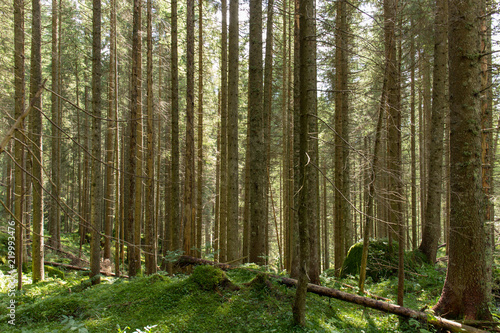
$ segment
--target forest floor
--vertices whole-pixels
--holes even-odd
[[[234,291],[210,285],[210,281],[200,282],[191,276],[180,274],[171,277],[162,272],[151,276],[130,279],[103,277],[101,284],[91,287],[85,272],[65,271],[63,277],[49,277],[45,281],[35,284],[30,283],[31,273],[26,274],[23,290],[13,295],[8,291],[10,279],[8,274],[0,273],[0,332],[118,332],[318,332],[417,332],[421,333],[434,332],[433,328],[412,320],[401,323],[398,317],[337,300],[310,294],[307,299],[307,327],[299,328],[292,325],[292,306],[295,289],[286,287],[273,280],[271,284],[249,284],[258,274],[242,268],[227,272],[227,277],[242,289]],[[415,309],[429,308],[437,303],[445,277],[445,268],[422,264],[417,273],[408,274],[405,284],[405,306]],[[397,281],[395,276],[376,282],[368,280],[367,289],[370,293],[393,300],[397,294]],[[351,277],[339,280],[322,274],[322,285],[353,293],[357,292],[345,285],[357,286],[357,278]],[[15,300],[15,326],[9,324],[9,307],[11,299]],[[271,268],[259,268],[264,271]]]

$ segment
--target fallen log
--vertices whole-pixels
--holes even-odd
[[[90,273],[90,269],[88,268],[77,266],[66,264],[56,262],[44,261],[44,264],[47,265],[54,266],[63,267],[67,269],[73,270],[84,271],[89,271]],[[107,276],[118,276],[114,273],[111,273],[103,271],[100,271],[100,274]],[[119,275],[119,277],[128,278],[128,276],[124,275]]]
[[[419,321],[426,322],[432,325],[454,332],[486,333],[486,331],[454,321],[430,314],[397,305],[377,300],[370,298],[344,292],[334,289],[312,284],[308,284],[307,291],[319,295],[329,297],[356,304],[384,312],[394,314],[406,318],[412,318]],[[192,257],[183,255],[179,258],[175,265],[181,267],[191,265],[211,265],[224,270],[237,269],[241,267],[218,263],[202,259]],[[280,283],[290,287],[295,287],[297,284],[297,280],[272,274],[266,274],[275,279]],[[257,272],[256,270],[250,269],[249,270]]]

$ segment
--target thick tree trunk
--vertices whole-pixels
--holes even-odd
[[[439,314],[443,314],[451,318],[464,318],[468,320],[490,320],[491,316],[488,306],[490,291],[487,282],[487,262],[485,253],[484,196],[482,189],[481,164],[480,98],[477,93],[480,89],[480,68],[479,64],[480,44],[479,23],[480,3],[472,1],[449,2],[449,57],[450,106],[451,188],[451,214],[449,244],[449,261],[446,279],[440,299],[434,309]]]

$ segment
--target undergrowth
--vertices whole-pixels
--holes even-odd
[[[291,307],[295,289],[288,288],[275,281],[251,283],[259,273],[242,269],[238,269],[227,272],[227,277],[242,289],[234,291],[216,287],[225,274],[213,268],[196,268],[192,276],[181,275],[170,277],[161,273],[146,277],[135,278],[131,280],[103,277],[101,285],[92,286],[85,284],[88,278],[80,273],[66,272],[64,280],[58,277],[49,278],[43,282],[25,285],[24,290],[16,293],[16,326],[8,325],[7,308],[10,297],[5,292],[0,295],[0,332],[81,332],[303,332],[424,332],[433,330],[415,321],[406,322],[403,327],[397,317],[337,300],[310,294],[307,301],[307,324],[305,328],[293,327]],[[438,282],[433,286],[424,283],[428,278],[416,276],[408,279],[406,301],[408,306],[415,308],[434,304]],[[387,279],[376,284],[368,283],[369,291],[380,296],[395,299],[395,280]],[[357,281],[353,276],[338,281],[326,274],[322,276],[324,285],[350,292],[357,292],[344,285],[356,285]],[[437,274],[430,277],[435,281],[443,281],[439,271],[429,269],[426,274]],[[424,284],[427,289],[422,293]]]
[[[211,332],[327,332],[358,333],[435,332],[433,328],[414,320],[402,321],[396,316],[333,299],[308,293],[307,303],[306,328],[299,328],[292,324],[292,306],[295,289],[286,287],[260,273],[270,268],[247,264],[241,268],[224,272],[209,266],[200,266],[194,269],[191,275],[180,274],[169,277],[163,272],[150,276],[130,279],[102,277],[101,284],[92,287],[85,272],[65,271],[61,274],[53,274],[44,281],[36,284],[31,283],[31,272],[24,275],[25,284],[22,291],[9,295],[10,276],[0,270],[0,332],[47,333],[76,332],[81,333],[100,332]],[[405,306],[418,310],[431,308],[438,300],[445,277],[445,264],[434,266],[416,261],[406,275],[405,286]],[[395,301],[397,293],[397,278],[389,275],[375,279],[368,277],[366,287],[367,292]],[[339,280],[327,271],[320,276],[322,285],[351,293],[357,293],[358,276],[349,275]],[[15,326],[10,326],[7,307],[14,298],[16,302]],[[234,287],[228,288],[227,280]]]

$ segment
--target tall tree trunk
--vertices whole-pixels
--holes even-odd
[[[249,89],[248,98],[249,118],[248,122],[249,130],[249,140],[248,144],[250,164],[249,168],[250,176],[250,243],[250,261],[259,264],[265,264],[265,208],[264,186],[265,178],[265,145],[263,141],[264,137],[264,116],[262,100],[262,89],[263,85],[262,76],[263,72],[262,55],[262,2],[257,0],[250,1],[250,38],[249,61]]]
[[[116,7],[117,5],[116,0],[112,0],[110,6],[111,6],[110,23],[110,83],[112,82],[110,89],[110,95],[109,99],[113,98],[112,105],[112,113],[114,124],[114,141],[113,145],[114,155],[113,164],[115,169],[114,180],[115,189],[114,190],[114,215],[112,221],[114,221],[115,229],[115,253],[114,257],[115,265],[115,273],[118,277],[120,274],[120,248],[121,238],[120,236],[122,232],[120,220],[121,209],[120,208],[120,182],[122,171],[119,162],[119,135],[118,110],[118,58],[117,54]]]
[[[265,204],[263,216],[266,229],[265,251],[266,255],[266,264],[268,264],[269,252],[269,223],[268,219],[269,211],[269,198],[271,194],[271,186],[269,177],[271,166],[271,148],[271,127],[272,105],[272,96],[273,62],[273,30],[274,0],[269,0],[267,4],[266,44],[264,76],[263,109],[263,143],[265,147],[265,167],[264,186]],[[277,240],[278,244],[281,241]]]
[[[93,24],[92,35],[93,39],[92,46],[92,112],[94,117],[92,119],[92,153],[93,157],[91,165],[91,193],[90,197],[91,205],[91,224],[92,230],[91,235],[91,272],[90,276],[93,285],[100,283],[100,245],[101,213],[101,206],[100,204],[102,196],[101,189],[101,169],[100,165],[101,147],[101,109],[101,15],[101,4],[100,0],[93,0]]]
[[[346,250],[350,245],[347,229],[350,222],[351,224],[349,210],[350,206],[348,200],[350,191],[348,178],[349,176],[348,147],[347,143],[348,139],[348,98],[347,37],[347,8],[346,1],[337,1],[336,38],[336,82],[335,105],[335,129],[336,133],[335,140],[335,210],[334,228],[335,248],[335,271],[339,274],[346,254]]]
[[[310,251],[309,224],[314,222],[309,220],[308,207],[309,203],[307,197],[313,189],[309,188],[312,184],[307,181],[309,169],[312,166],[307,166],[308,162],[309,140],[309,114],[314,114],[316,106],[316,82],[315,35],[314,18],[315,6],[313,0],[300,0],[299,4],[300,16],[299,26],[300,46],[300,112],[300,145],[299,156],[300,154],[298,181],[300,188],[297,210],[298,210],[298,227],[300,255],[299,267],[299,276],[295,298],[293,306],[293,314],[294,322],[299,325],[305,326],[305,316],[307,287],[308,281],[308,268]]]
[[[154,205],[155,200],[154,195],[154,181],[155,177],[154,170],[154,126],[153,103],[153,58],[152,53],[153,49],[152,38],[152,7],[151,0],[147,0],[147,5],[147,119],[147,131],[146,186],[145,211],[145,240],[146,244],[145,251],[145,260],[146,274],[153,274],[157,271],[156,238],[155,226],[156,224]]]
[[[227,134],[228,82],[228,55],[227,16],[227,0],[222,0],[222,7],[221,5],[222,15],[221,52],[221,99],[220,103],[221,107],[221,122],[220,147],[221,145],[220,153],[220,190],[219,197],[220,201],[219,220],[219,233],[218,237],[219,241],[219,262],[225,262],[227,257],[227,183],[227,153],[228,149],[227,138]]]
[[[320,208],[319,183],[319,174],[318,170],[319,162],[319,143],[318,138],[319,132],[318,128],[317,107],[316,99],[311,99],[308,113],[309,129],[309,136],[308,153],[311,165],[307,173],[307,182],[309,182],[308,188],[309,192],[307,196],[308,218],[310,252],[309,253],[308,276],[311,283],[320,284],[319,276],[321,267],[320,250],[320,218],[319,214]],[[317,77],[317,71],[316,62],[317,56],[316,45],[310,42],[309,47],[313,47],[311,57],[315,60],[308,65],[313,67],[311,69],[313,77]],[[316,11],[311,9],[310,10],[312,29],[307,38],[314,38],[311,36],[316,36]],[[315,79],[309,88],[311,92],[317,92],[317,83]]]
[[[197,203],[196,226],[196,239],[197,257],[201,258],[202,254],[202,235],[203,213],[203,166],[204,162],[203,157],[203,0],[199,0],[198,3],[198,128],[197,173],[198,180],[197,181]],[[206,234],[207,238],[208,240],[208,234]]]
[[[227,260],[232,261],[238,258],[240,245],[239,243],[238,220],[238,199],[239,195],[238,190],[238,104],[239,50],[239,38],[238,15],[239,5],[237,0],[230,0],[230,18],[229,27],[228,56],[228,95],[227,118]],[[261,43],[258,47],[262,48]]]
[[[24,151],[24,133],[21,132],[24,130],[24,121],[15,134],[14,154],[16,162],[15,171],[15,192],[14,209],[17,221],[15,224],[15,260],[18,272],[18,290],[22,289],[23,240],[23,228],[21,224],[24,223],[23,205],[25,200],[24,171],[25,166]],[[14,0],[14,74],[15,96],[14,119],[18,119],[24,112],[25,106],[25,86],[24,43],[24,0]],[[10,226],[8,231],[11,231]]]
[[[179,83],[178,74],[178,45],[177,4],[177,0],[172,0],[171,3],[171,132],[172,136],[171,141],[171,196],[170,194],[171,204],[170,235],[171,239],[170,243],[171,245],[170,250],[173,251],[181,250],[181,243],[180,239],[181,235],[179,178],[179,106],[178,87]]]
[[[52,172],[51,176],[52,180],[50,211],[49,230],[51,236],[49,240],[51,246],[59,249],[60,241],[57,237],[57,229],[60,222],[60,211],[59,207],[60,191],[60,177],[59,173],[60,169],[60,158],[59,154],[60,150],[60,142],[59,137],[60,133],[57,127],[59,123],[58,115],[59,117],[58,107],[59,99],[57,95],[59,93],[58,80],[59,73],[58,72],[58,5],[57,0],[52,0],[52,39],[51,43],[52,47],[51,62],[51,78],[52,82],[51,107],[52,124],[51,129],[52,140],[51,145],[51,168]]]
[[[143,118],[142,97],[142,13],[143,0],[140,0],[139,9],[137,13],[138,35],[137,50],[136,54],[137,58],[137,115],[136,119],[137,123],[137,132],[136,136],[137,140],[136,150],[136,167],[135,172],[136,180],[134,208],[134,253],[135,259],[136,271],[139,275],[142,269],[141,256],[142,241],[143,211],[144,180],[145,176],[143,164],[145,155],[144,151]]]
[[[137,165],[141,161],[137,161],[138,143],[139,138],[137,137],[138,131],[138,117],[140,117],[140,73],[141,68],[140,63],[140,40],[141,0],[134,0],[133,7],[132,48],[132,69],[130,87],[131,104],[130,105],[130,117],[128,127],[128,140],[126,146],[124,160],[125,168],[123,197],[124,195],[124,222],[127,228],[126,232],[127,250],[129,276],[135,276],[139,272],[136,253],[139,249],[136,250],[136,244],[140,243],[140,239],[137,241],[135,232],[137,223],[141,222],[136,220],[135,207],[136,200],[140,200],[140,198],[136,198],[137,192],[136,187],[138,186],[136,177]]]
[[[422,240],[419,249],[426,257],[429,262],[434,263],[436,260],[436,256],[441,233],[441,211],[442,179],[444,119],[447,108],[447,95],[446,91],[447,87],[446,81],[447,69],[447,0],[436,0],[435,34],[434,53],[433,85],[432,96],[432,108],[430,130],[431,143],[429,147],[429,164],[427,195],[424,223],[423,225]]]
[[[44,257],[43,198],[42,185],[43,181],[42,164],[42,115],[41,111],[42,107],[41,97],[34,100],[34,108],[30,115],[30,136],[32,156],[32,187],[33,205],[32,222],[33,226],[32,237],[32,278],[34,283],[44,279]],[[30,96],[30,100],[34,98],[42,83],[41,40],[41,13],[40,0],[32,0],[32,36],[31,43]]]
[[[184,197],[183,205],[184,209],[183,214],[183,249],[185,254],[191,255],[194,244],[193,240],[194,222],[195,203],[194,199],[195,191],[195,161],[194,125],[194,0],[187,0],[187,43],[186,47],[187,55],[187,75],[186,116],[186,139],[185,170]]]
[[[451,187],[452,193],[461,194],[451,196],[451,214],[449,243],[449,265],[441,297],[434,308],[435,312],[451,318],[463,318],[467,320],[491,320],[491,315],[488,306],[490,290],[487,289],[487,264],[485,252],[484,197],[482,190],[481,164],[480,99],[477,93],[480,89],[480,37],[479,30],[480,3],[473,1],[449,2],[449,58],[450,107]]]
[[[493,251],[495,247],[494,222],[494,207],[492,199],[493,193],[493,176],[494,154],[492,142],[493,141],[492,124],[493,124],[492,113],[493,104],[492,97],[492,89],[491,62],[492,58],[491,41],[491,2],[488,0],[481,0],[481,16],[480,31],[481,41],[480,48],[482,56],[480,61],[481,67],[481,150],[482,172],[482,186],[486,201],[485,210],[486,251],[487,269],[487,288],[491,291],[492,275],[492,268],[494,263],[493,256]]]
[[[104,213],[104,227],[105,235],[103,259],[111,259],[111,241],[114,218],[117,207],[113,195],[115,185],[114,174],[118,172],[118,169],[112,170],[115,166],[114,160],[117,156],[113,148],[115,143],[114,134],[116,134],[115,128],[117,116],[115,113],[116,108],[115,104],[116,98],[115,96],[116,74],[116,4],[115,0],[111,0],[110,6],[111,11],[110,16],[110,43],[109,41],[110,56],[108,82],[108,107],[106,135],[105,170],[105,191],[104,202],[105,206]],[[115,196],[119,195],[116,191]]]
[[[411,200],[412,240],[411,242],[413,251],[417,246],[417,196],[416,173],[416,137],[415,100],[415,65],[416,67],[415,58],[415,44],[414,37],[412,34],[410,44],[410,115],[410,134],[411,176]],[[411,26],[414,27],[414,23],[411,19]]]
[[[302,185],[299,181],[300,139],[301,128],[300,123],[300,116],[301,112],[300,105],[300,84],[301,80],[300,67],[300,59],[301,54],[300,49],[300,0],[294,0],[294,71],[293,75],[294,80],[293,85],[293,139],[292,148],[293,154],[292,158],[293,168],[292,175],[293,173],[293,214],[291,214],[290,229],[291,230],[290,237],[291,251],[292,255],[290,276],[296,278],[300,276],[300,271],[299,244],[300,246],[298,227],[298,218],[299,196],[297,195]]]

